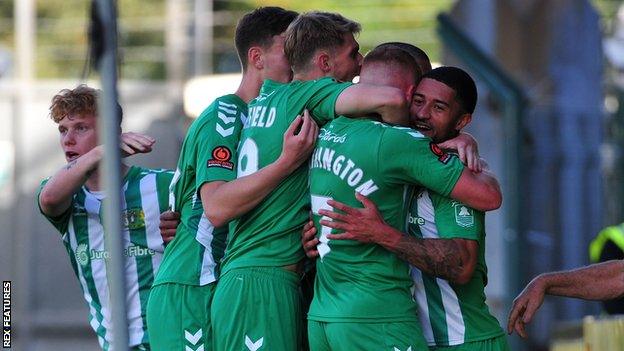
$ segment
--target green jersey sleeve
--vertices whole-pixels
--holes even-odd
[[[43,189],[49,180],[51,178],[45,178],[41,183],[37,191],[36,198],[38,208],[41,214],[62,234],[66,232],[68,228],[69,221],[71,217],[72,209],[73,206],[71,204],[65,212],[58,216],[52,217],[45,214],[42,209],[39,201],[41,193]]]
[[[430,197],[435,209],[435,221],[439,237],[448,239],[453,238],[460,238],[474,240],[479,240],[481,235],[484,231],[484,227],[485,213],[469,207],[462,203],[435,193],[430,193]]]
[[[335,79],[328,77],[322,79],[306,82],[305,95],[307,95],[307,103],[306,107],[310,112],[315,121],[320,125],[323,125],[337,117],[335,110],[336,101],[339,95],[347,88],[354,83],[338,83]]]
[[[465,167],[456,156],[445,153],[436,146],[431,140],[415,130],[408,128],[387,126],[384,130],[380,141],[378,154],[380,166],[384,168],[389,176],[387,181],[401,183],[410,183],[422,186],[445,196],[449,196]]]
[[[237,104],[219,99],[202,113],[199,127],[195,132],[191,152],[196,155],[194,168],[196,169],[196,189],[200,188],[203,183],[214,181],[231,181],[236,179],[236,165],[237,158],[236,151],[242,126],[241,118],[242,108]]]
[[[170,170],[159,170],[156,174],[156,180],[157,194],[159,206],[159,209],[161,213],[167,210],[169,206],[169,187],[174,175],[174,172]]]

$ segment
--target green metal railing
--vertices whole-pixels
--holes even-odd
[[[527,100],[522,89],[499,65],[495,60],[486,54],[444,13],[438,16],[438,32],[446,48],[450,49],[458,59],[488,87],[490,92],[501,105],[505,145],[504,146],[502,188],[504,196],[504,226],[505,230],[503,234],[505,246],[506,265],[506,282],[505,305],[510,307],[514,297],[520,291],[524,276],[519,260],[519,253],[526,247],[520,217],[522,206],[520,176],[520,164],[523,153],[521,137],[522,126],[521,122]]]

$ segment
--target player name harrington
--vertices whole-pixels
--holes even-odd
[[[350,159],[343,155],[336,154],[335,150],[325,147],[317,147],[312,156],[310,168],[319,168],[327,170],[340,178],[362,195],[367,196],[379,189],[374,180],[370,179],[363,181],[364,177],[364,173],[362,169],[357,167],[357,165]]]

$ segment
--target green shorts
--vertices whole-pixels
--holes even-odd
[[[501,335],[501,336],[480,341],[470,342],[465,343],[460,345],[450,346],[430,346],[429,349],[431,351],[509,351],[511,350],[508,344],[507,339],[505,335]]]
[[[367,323],[343,322],[323,322],[308,320],[308,334],[311,351],[351,351],[355,350],[362,351],[408,351],[427,350],[427,345],[421,330],[420,323],[416,320],[409,322]]]
[[[170,283],[154,286],[151,290],[146,313],[148,330],[151,349],[155,351],[186,350],[212,350],[212,330],[210,320],[210,307],[215,288],[215,283],[202,286],[198,286]]]
[[[301,297],[299,289],[299,278],[297,274],[278,267],[255,267],[233,269],[220,277],[214,297],[212,309],[212,317],[214,336],[214,350],[222,351],[245,350],[258,350],[287,351],[300,350],[303,326]]]

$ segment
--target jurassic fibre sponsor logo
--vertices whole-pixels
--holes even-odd
[[[93,249],[89,250],[86,244],[81,244],[76,247],[75,253],[75,257],[77,262],[83,267],[87,265],[89,261],[103,259],[108,259],[110,256],[109,252],[104,250],[97,250]],[[151,256],[155,255],[155,251],[153,249],[147,248],[140,246],[132,245],[125,248],[122,254],[127,257],[138,257]]]
[[[409,215],[408,213],[408,223],[410,224],[414,224],[423,225],[425,224],[425,220],[423,219],[425,218],[412,216],[411,212]]]
[[[329,130],[322,128],[319,134],[318,139],[321,140],[336,143],[344,143],[346,140],[346,134],[340,135],[334,133]]]

